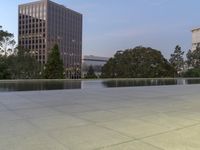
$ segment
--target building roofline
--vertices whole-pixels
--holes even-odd
[[[88,61],[101,62],[107,62],[109,60],[97,59],[81,59],[84,61]]]
[[[200,27],[196,28],[195,28],[190,31],[193,32],[196,30],[200,30]]]
[[[38,1],[34,1],[26,3],[19,4],[18,6],[24,6],[37,3],[44,1],[49,1],[47,0],[36,0]]]
[[[76,13],[82,16],[82,14],[65,6],[61,4],[59,4],[50,0],[39,0],[31,2],[17,5],[20,7],[21,6],[31,5],[29,4],[34,4],[42,2],[52,3],[56,5],[64,8],[74,12],[75,13]]]
[[[82,14],[78,12],[67,7],[61,4],[54,2],[50,0],[40,0],[42,1],[46,1],[54,4],[69,10],[74,12],[75,13],[76,13],[80,15],[82,15]]]

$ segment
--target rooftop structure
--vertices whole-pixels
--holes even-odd
[[[95,66],[96,65],[101,65],[101,66],[105,64],[109,59],[108,57],[104,57],[89,55],[88,57],[87,55],[83,57],[83,63],[89,65]]]
[[[82,77],[84,77],[87,73],[88,70],[90,66],[92,66],[94,70],[96,75],[99,76],[100,76],[102,71],[101,71],[104,64],[106,64],[109,59],[108,57],[102,57],[90,55],[88,56],[84,56],[82,62]]]

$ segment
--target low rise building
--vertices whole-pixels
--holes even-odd
[[[196,28],[192,30],[192,51],[194,51],[198,45],[199,47],[200,45],[200,28]]]
[[[87,73],[90,66],[92,66],[96,75],[99,77],[101,75],[101,71],[104,64],[105,65],[109,59],[108,57],[102,57],[90,55],[88,56],[84,56],[82,60],[82,77],[86,77],[85,76]]]

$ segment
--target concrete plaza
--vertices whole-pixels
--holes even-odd
[[[124,88],[94,88],[79,90],[36,91],[32,92],[8,92],[0,93],[0,150],[200,150],[200,85],[186,85],[184,86],[136,87]]]

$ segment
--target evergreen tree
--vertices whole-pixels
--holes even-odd
[[[187,60],[186,61],[188,68],[194,67],[193,66],[194,64],[193,63],[194,57],[193,59],[193,54],[191,50],[189,50],[186,55]]]
[[[47,64],[45,65],[44,76],[47,79],[63,79],[64,77],[64,70],[63,63],[60,57],[60,54],[59,49],[57,43],[53,48],[48,58]]]
[[[179,74],[179,76],[182,71],[183,71],[184,67],[184,57],[183,59],[184,52],[182,51],[180,46],[178,44],[175,48],[174,52],[175,53],[171,54],[171,58],[169,60],[171,64],[176,70],[177,74]]]
[[[195,49],[192,53],[193,59],[193,63],[192,63],[194,68],[200,68],[200,46],[197,46],[196,51]]]
[[[92,66],[90,66],[87,73],[86,78],[88,79],[97,78],[97,76],[95,74],[94,70]]]
[[[191,51],[190,49],[186,55],[187,59],[186,61],[188,65],[189,68],[200,68],[200,48],[198,45],[196,49],[197,50]]]

